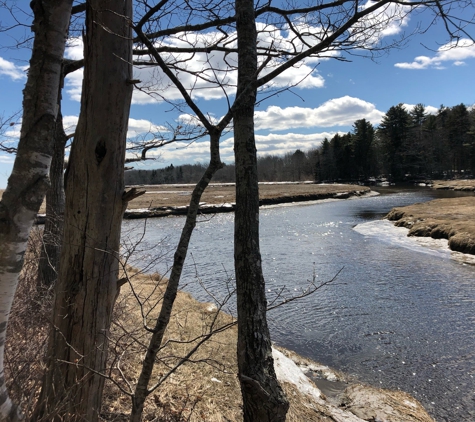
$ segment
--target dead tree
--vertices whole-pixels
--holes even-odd
[[[132,49],[130,20],[132,12],[132,1],[91,0],[86,6],[85,63],[81,111],[65,177],[66,197],[63,243],[54,305],[53,325],[48,350],[48,364],[35,417],[49,420],[94,421],[98,419],[102,401],[103,377],[97,374],[107,365],[108,335],[114,302],[118,292],[118,261],[120,234],[123,212],[131,196],[124,192],[123,174],[126,136],[132,90]]]

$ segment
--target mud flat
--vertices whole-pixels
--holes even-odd
[[[470,254],[475,254],[475,221],[472,219],[475,214],[475,196],[469,197],[437,199],[424,203],[419,203],[404,207],[398,207],[391,210],[387,216],[388,220],[393,221],[396,226],[409,228],[408,236],[421,236],[430,237],[436,239],[447,239],[449,247],[453,251]]]

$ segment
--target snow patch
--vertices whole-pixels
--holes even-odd
[[[276,349],[272,348],[275,369],[277,377],[279,381],[291,383],[295,385],[300,392],[309,396],[316,400],[321,399],[321,391],[305,376],[303,372],[292,360]]]
[[[363,235],[373,237],[377,237],[378,240],[389,243],[415,251],[447,259],[453,259],[460,262],[475,265],[475,257],[474,255],[451,251],[449,247],[447,239],[435,239],[428,237],[407,236],[409,229],[402,227],[398,227],[388,220],[378,220],[360,224],[354,227],[355,231]]]

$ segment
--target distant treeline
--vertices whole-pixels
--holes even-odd
[[[408,111],[400,104],[390,108],[383,118],[381,124],[376,128],[364,119],[356,121],[353,126],[353,131],[344,135],[335,135],[331,140],[325,139],[320,148],[316,152],[317,157],[315,180],[366,180],[370,177],[385,177],[393,181],[439,178],[449,178],[461,176],[470,177],[475,173],[475,109],[468,110],[464,103],[450,108],[441,106],[436,115],[427,114],[423,105],[419,104]]]
[[[468,110],[466,106],[462,104],[452,107],[441,106],[436,115],[427,114],[423,105],[419,104],[409,111],[401,104],[390,108],[377,128],[364,119],[355,121],[352,132],[324,140],[321,147],[304,152],[300,150],[280,156],[268,155],[258,158],[259,181],[301,181],[305,180],[363,182],[367,181],[374,177],[396,181],[441,178],[450,178],[459,176],[470,177],[475,173],[475,109]],[[141,184],[196,183],[202,175],[206,167],[203,163],[150,170],[131,170],[126,172],[126,181],[128,185]],[[215,175],[214,182],[234,182],[234,164],[228,164]]]

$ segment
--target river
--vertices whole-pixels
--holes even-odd
[[[393,189],[389,188],[376,188],[382,195],[355,199],[262,208],[260,216],[263,265],[270,301],[278,290],[286,297],[302,292],[313,277],[318,283],[329,280],[339,273],[336,279],[310,296],[276,309],[268,314],[273,341],[308,357],[342,371],[361,381],[380,387],[401,389],[418,398],[437,421],[475,421],[475,266],[452,259],[450,252],[439,244],[425,245],[405,236],[404,229],[394,229],[391,223],[380,220],[391,208],[458,194],[452,192],[418,188]],[[232,286],[233,268],[233,213],[204,217],[195,230],[183,278],[184,288],[200,300],[212,301],[207,292],[222,298]],[[150,269],[165,273],[170,265],[184,217],[148,219],[143,242],[135,256],[146,262],[156,259]],[[124,233],[142,232],[144,221],[124,221]],[[235,312],[231,304],[228,312]]]

